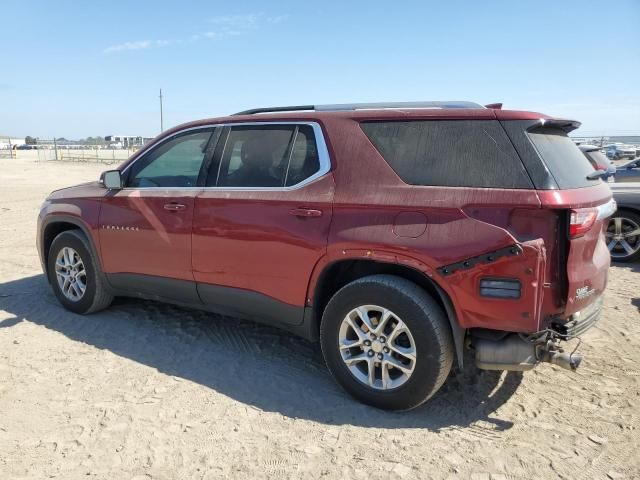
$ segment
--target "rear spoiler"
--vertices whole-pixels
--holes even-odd
[[[573,120],[563,119],[540,119],[540,126],[543,126],[553,128],[557,128],[562,130],[568,133],[580,127],[581,126],[581,122]]]

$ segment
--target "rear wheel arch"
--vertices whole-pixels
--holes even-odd
[[[434,280],[421,271],[407,266],[394,263],[360,259],[343,259],[326,265],[318,276],[310,296],[312,308],[311,314],[307,318],[312,324],[309,329],[314,335],[318,335],[323,312],[333,295],[346,285],[354,281],[367,276],[383,274],[392,275],[408,280],[418,285],[430,295],[442,308],[446,314],[454,341],[457,359],[459,367],[463,367],[464,340],[466,331],[459,325],[453,304],[447,292]]]

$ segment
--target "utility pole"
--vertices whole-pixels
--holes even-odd
[[[160,99],[160,116],[161,134],[163,131],[163,101],[162,90],[160,87],[159,101]]]

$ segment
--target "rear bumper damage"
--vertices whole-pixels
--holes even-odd
[[[565,320],[556,319],[552,321],[549,328],[532,334],[526,334],[502,332],[502,334],[482,332],[472,332],[471,346],[475,351],[476,364],[478,368],[488,370],[500,370],[523,371],[532,369],[541,362],[551,363],[566,369],[574,371],[578,368],[582,360],[582,356],[574,350],[570,352],[566,352],[563,347],[563,342],[578,338],[596,323],[600,316],[602,308],[602,296],[586,308]]]

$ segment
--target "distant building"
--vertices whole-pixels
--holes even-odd
[[[126,149],[136,147],[141,147],[151,139],[149,138],[137,136],[113,135],[109,135],[104,137],[106,142],[109,146]]]
[[[11,144],[11,147],[18,145],[22,145],[25,144],[25,137],[18,137],[6,136],[0,135],[0,149],[8,149]]]

